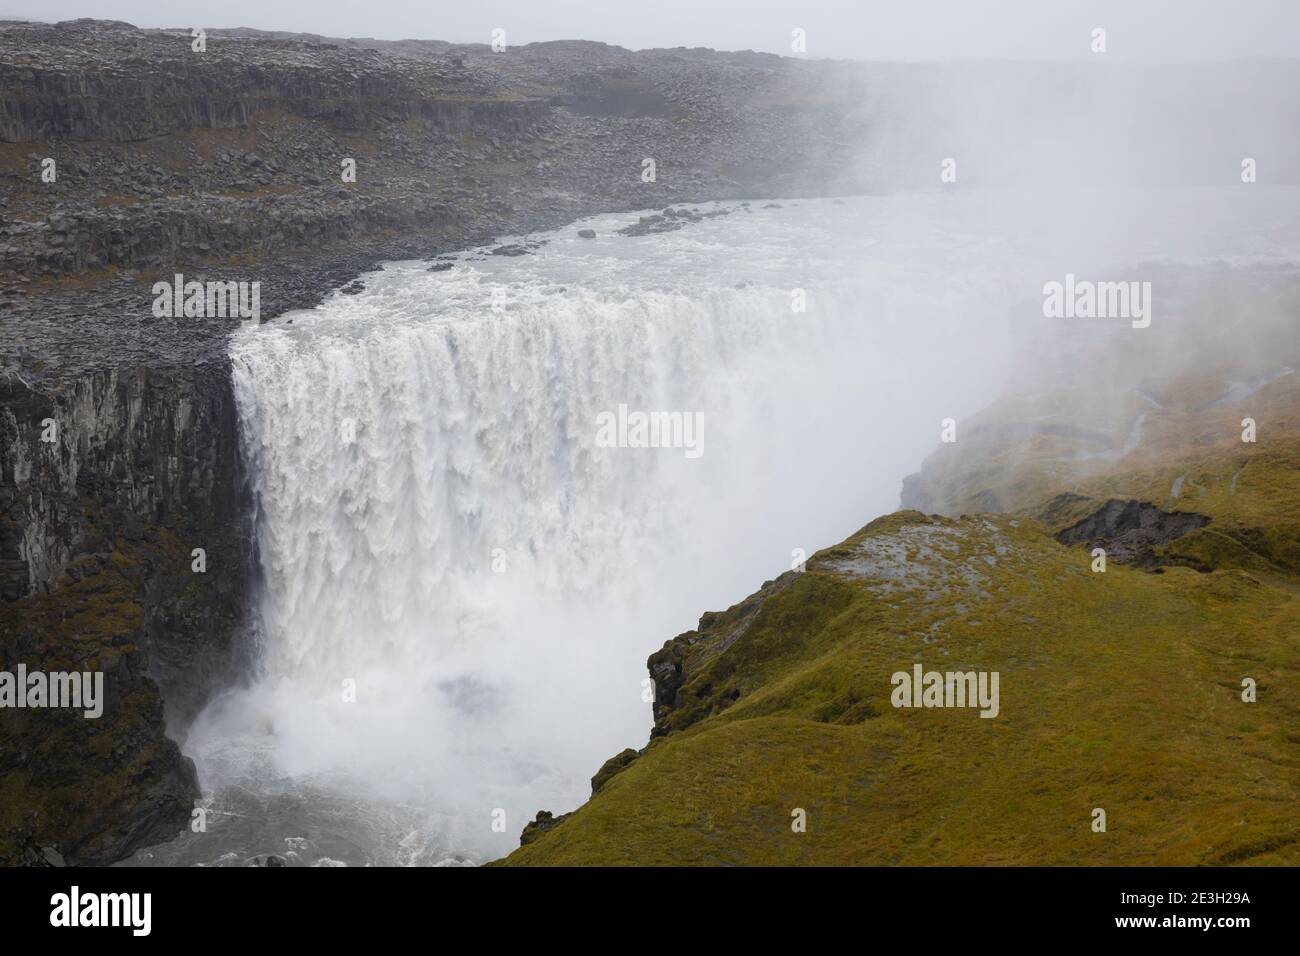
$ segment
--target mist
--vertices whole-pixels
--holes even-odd
[[[231,353],[259,505],[261,667],[253,680],[211,705],[187,739],[218,812],[306,821],[303,855],[325,862],[443,863],[489,859],[512,848],[521,822],[541,807],[565,812],[587,797],[587,779],[608,755],[643,744],[651,722],[643,661],[659,644],[898,505],[900,489],[952,423],[960,435],[985,407],[1015,397],[1025,418],[1085,429],[1107,419],[1128,432],[1142,382],[1205,362],[1207,318],[1184,307],[1204,272],[1256,289],[1259,269],[1297,255],[1297,70],[1295,61],[1175,62],[1168,55],[1199,52],[1195,42],[1161,45],[1159,62],[1135,55],[1117,16],[1100,53],[1028,62],[842,63],[821,67],[818,82],[855,107],[840,123],[860,139],[849,152],[816,156],[798,173],[799,198],[708,207],[719,216],[670,235],[618,238],[642,210],[509,240],[535,244],[529,258],[500,260],[474,249],[432,274],[425,262],[395,263],[364,279],[365,290],[238,337]],[[700,416],[704,454],[598,447],[596,422],[620,406]],[[1145,317],[1049,317],[1044,290],[1068,279],[1147,283]],[[1215,361],[1260,362],[1291,317],[1274,307],[1253,310],[1247,330],[1214,339]],[[962,56],[950,25],[921,47],[891,46],[897,60]],[[1023,55],[1033,17],[1011,15],[1019,34],[983,51]],[[607,36],[634,45],[666,44],[651,26],[629,24]],[[1090,22],[1061,11],[1051,26],[1087,48]],[[491,289],[503,290],[491,315],[480,306]],[[391,36],[379,7],[370,34]],[[830,202],[849,182],[860,196]]]
[[[570,812],[591,796],[591,777],[611,755],[645,746],[653,723],[648,654],[906,502],[908,477],[998,429],[1064,429],[1096,438],[1088,453],[1052,462],[1067,487],[1138,450],[1146,415],[1172,398],[1152,383],[1213,374],[1231,391],[1293,372],[1300,228],[1300,61],[1290,58],[1300,14],[1291,3],[844,3],[479,4],[475,6],[123,2],[110,14],[150,30],[205,26],[222,56],[264,30],[307,65],[280,89],[252,69],[250,103],[285,95],[313,122],[324,116],[340,128],[288,153],[321,202],[348,181],[325,183],[307,166],[343,147],[367,160],[379,140],[349,79],[321,78],[309,54],[337,37],[343,50],[428,67],[440,86],[430,113],[393,111],[383,122],[434,130],[377,175],[438,199],[429,216],[460,223],[474,240],[408,253],[225,340],[255,540],[252,662],[176,736],[197,767],[205,808],[224,823],[217,841],[184,834],[147,860],[222,865],[287,845],[293,861],[315,865],[474,865],[509,853],[537,811]],[[586,194],[553,171],[597,155],[634,188],[658,138],[679,136],[655,186],[590,214],[614,189]],[[604,441],[601,429],[626,409],[698,422],[692,448]],[[239,120],[240,148],[221,158],[248,194],[267,165]],[[558,138],[577,128],[571,155],[511,152],[518,131]],[[515,222],[522,192],[539,199],[532,231],[483,240],[484,223]],[[564,40],[598,41],[652,53],[657,73],[582,44],[524,47]],[[42,19],[110,16],[98,5],[58,0],[27,12]],[[735,103],[694,88],[707,66],[747,92]],[[978,475],[991,489],[1024,462],[1011,455]],[[376,200],[366,227],[396,231],[403,220]],[[120,133],[128,152],[149,141],[150,130]],[[509,38],[501,54],[485,46],[497,28]],[[428,169],[427,143],[447,148]]]

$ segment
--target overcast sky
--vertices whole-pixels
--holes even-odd
[[[790,32],[798,26],[807,32],[807,55],[880,60],[947,59],[955,57],[1060,59],[1088,57],[1091,29],[1105,28],[1109,55],[1126,59],[1217,59],[1247,55],[1296,56],[1300,51],[1300,0],[653,0],[323,0],[0,0],[0,15],[51,21],[84,17],[125,20],[140,26],[250,27],[356,37],[442,39],[457,42],[488,42],[492,28],[503,27],[509,44],[572,38],[599,40],[633,48],[691,46],[790,53]]]

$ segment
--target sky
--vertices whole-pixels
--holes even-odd
[[[113,0],[0,0],[0,16],[52,21],[86,17],[123,20],[142,27],[249,27],[351,37],[442,39],[454,42],[489,42],[493,28],[504,28],[508,44],[560,39],[593,39],[632,48],[694,46],[791,54],[791,30],[806,30],[807,56],[870,60],[1027,59],[1087,59],[1094,27],[1106,29],[1107,55],[1126,60],[1200,60],[1255,56],[1296,56],[1300,51],[1300,0],[821,0],[384,0]]]

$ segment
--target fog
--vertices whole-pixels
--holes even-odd
[[[259,547],[264,568],[262,673],[204,714],[188,742],[218,809],[261,822],[241,850],[257,849],[285,816],[310,859],[425,863],[505,853],[531,812],[577,806],[604,757],[645,743],[651,712],[642,692],[645,656],[707,611],[726,607],[808,555],[897,506],[901,481],[938,442],[945,417],[962,423],[1005,395],[1056,393],[1024,418],[1085,425],[1113,416],[1125,429],[1144,381],[1235,362],[1266,370],[1295,321],[1287,288],[1300,249],[1298,64],[1289,57],[1299,16],[1291,3],[1249,3],[656,4],[606,8],[574,3],[422,5],[223,4],[115,4],[112,16],[144,26],[245,26],[336,35],[482,42],[500,25],[514,43],[574,37],[641,47],[681,45],[788,52],[791,27],[808,30],[808,56],[853,59],[822,74],[850,100],[861,139],[848,156],[862,194],[839,204],[813,198],[772,211],[728,205],[726,217],[633,244],[609,235],[636,214],[596,223],[601,239],[585,245],[563,229],[536,255],[503,263],[471,257],[432,277],[422,264],[399,264],[288,324],[240,337],[232,347],[246,446],[259,496]],[[704,414],[703,465],[669,453],[632,459],[593,446],[595,416],[621,404]],[[1045,308],[1045,286],[1077,280],[1150,288],[1125,314],[1055,317]],[[361,704],[341,718],[335,703],[341,678],[355,682]],[[39,9],[43,19],[107,13],[59,1]],[[790,290],[811,290],[808,318],[791,317]],[[507,290],[501,318],[483,313],[491,285]],[[338,810],[338,796],[384,809],[364,815]],[[359,438],[341,447],[336,426],[354,420]],[[508,832],[486,828],[496,809],[508,811]]]

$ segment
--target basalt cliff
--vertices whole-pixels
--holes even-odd
[[[1096,170],[1148,182],[1208,182],[1239,156],[1186,148],[1180,130],[1222,130],[1239,96],[1291,96],[1295,64],[1230,64],[1201,71],[1190,87],[1175,73],[1142,72],[1139,87],[1163,91],[1137,116],[1131,76],[1042,64],[963,66],[866,65],[686,48],[638,51],[579,41],[507,47],[331,38],[240,30],[141,30],[122,22],[0,23],[0,665],[106,674],[104,716],[25,708],[0,711],[0,865],[110,864],[182,830],[199,793],[194,768],[177,743],[202,705],[245,672],[258,647],[249,607],[258,565],[227,347],[235,320],[156,318],[152,284],[184,278],[259,283],[262,322],[355,286],[358,276],[386,259],[428,257],[614,210],[652,210],[699,201],[935,188],[940,158],[962,155],[963,183],[988,184]],[[1196,374],[1107,366],[1092,375],[1106,401],[1060,388],[1015,395],[968,422],[905,483],[901,512],[881,518],[655,651],[648,666],[656,690],[652,739],[597,768],[591,801],[572,813],[540,814],[509,863],[1296,862],[1298,607],[1300,599],[1300,361],[1292,332],[1239,357],[1215,319],[1246,300],[1217,286],[1186,297],[1205,307]],[[1116,137],[1093,125],[1063,153],[1051,136],[1012,152],[980,153],[991,105],[1042,116],[1047,89],[1116,122]],[[1002,673],[1001,715],[891,707],[890,676],[912,667]],[[1149,170],[1113,144],[1128,129],[1150,130],[1169,152]],[[1276,152],[1296,147],[1291,124],[1250,132]],[[1184,111],[1149,107],[1179,95],[1216,123],[1180,124]],[[1105,835],[1088,827],[1095,807],[1111,814]],[[1257,441],[1242,441],[1244,417],[1259,422]],[[1104,574],[1092,569],[1098,547],[1110,556]],[[1295,312],[1293,290],[1274,297]],[[681,214],[645,221],[650,232]]]
[[[679,49],[636,53],[598,43],[546,43],[495,52],[485,45],[351,40],[213,29],[199,46],[189,30],[145,31],[121,22],[80,21],[57,24],[0,22],[0,662],[48,671],[103,670],[109,702],[98,721],[64,711],[7,709],[0,718],[0,864],[110,863],[185,827],[198,792],[194,769],[174,742],[209,696],[238,675],[256,647],[247,609],[256,564],[226,343],[234,321],[155,319],[151,284],[172,279],[260,282],[262,320],[313,303],[384,259],[426,256],[612,209],[657,208],[681,201],[857,188],[844,152],[859,136],[854,89],[835,67],[766,55]]]

